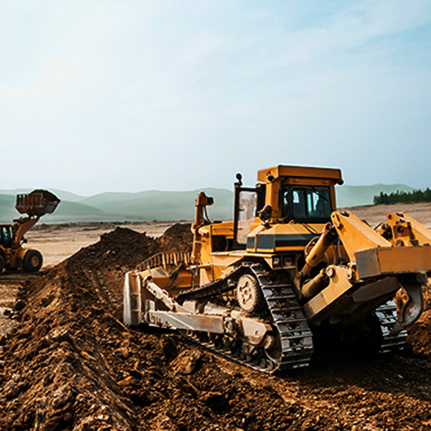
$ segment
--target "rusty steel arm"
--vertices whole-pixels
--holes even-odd
[[[393,241],[402,240],[407,245],[418,245],[415,243],[411,244],[412,235],[419,245],[431,244],[431,231],[416,220],[404,213],[388,212],[387,217],[388,223],[392,231]]]
[[[301,270],[301,275],[304,276],[308,275],[310,271],[322,261],[328,248],[337,237],[337,232],[329,222],[324,227],[322,233],[317,242],[310,252],[306,258],[306,262],[304,266]]]
[[[28,194],[18,194],[16,198],[16,203],[15,207],[20,214],[26,214],[28,216],[15,219],[12,228],[14,240],[13,247],[15,248],[19,248],[26,232],[32,228],[39,220],[44,215],[53,213],[60,202],[60,199],[47,190],[37,189]]]
[[[340,212],[335,211],[331,215],[331,219],[347,253],[351,262],[356,262],[356,253],[363,250],[366,250],[378,247],[392,247],[392,244],[384,238],[377,232],[368,225],[353,214],[346,211]]]
[[[199,233],[199,228],[205,225],[204,211],[206,207],[212,205],[214,202],[213,198],[206,195],[203,191],[199,193],[197,198],[195,202],[196,211],[195,220],[192,225],[191,230],[194,235],[193,241],[192,258],[194,260],[198,260],[200,251],[200,241],[201,237]]]
[[[27,217],[22,217],[14,220],[14,223],[12,227],[14,241],[13,244],[13,248],[17,248],[20,246],[25,234],[39,221],[40,217],[39,216],[33,217],[29,216]]]

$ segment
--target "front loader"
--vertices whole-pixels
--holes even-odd
[[[133,326],[143,324],[177,330],[201,344],[250,367],[264,372],[303,367],[309,365],[313,350],[313,339],[329,332],[340,334],[343,340],[364,341],[368,347],[388,352],[402,348],[407,334],[406,329],[420,316],[422,309],[422,288],[427,282],[431,267],[431,231],[404,214],[390,213],[387,221],[374,229],[349,212],[336,210],[335,185],[343,183],[340,169],[317,168],[280,165],[258,171],[258,184],[254,187],[244,187],[239,173],[234,187],[234,216],[231,222],[211,222],[206,215],[207,207],[213,204],[213,199],[200,192],[196,200],[196,216],[192,228],[194,236],[192,253],[161,253],[142,263],[139,268],[126,274],[124,290],[124,322]]]
[[[27,272],[34,272],[39,271],[43,262],[43,258],[40,251],[26,248],[22,245],[28,241],[23,237],[39,220],[44,215],[54,212],[60,201],[61,200],[49,191],[37,189],[28,194],[18,194],[16,200],[16,208],[19,213],[26,215],[13,220],[14,224],[0,224],[0,274],[5,270],[14,269],[22,269]]]

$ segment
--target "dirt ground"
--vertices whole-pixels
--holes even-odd
[[[428,228],[431,228],[431,203],[421,203],[417,204],[402,204],[390,205],[368,206],[351,208],[347,208],[347,210],[353,213],[361,219],[365,219],[373,227],[377,225],[378,223],[386,221],[386,215],[390,212],[406,213],[407,214],[421,223]]]
[[[45,271],[71,256],[82,248],[90,245],[98,241],[102,235],[113,230],[118,225],[110,223],[82,223],[54,225],[42,224],[37,225],[25,235],[28,241],[25,247],[38,249],[42,254],[44,260],[42,270]],[[15,300],[18,290],[22,285],[26,281],[37,276],[22,273],[23,272],[14,271],[0,276],[0,336],[5,334],[16,322],[9,318],[9,314]],[[166,229],[172,225],[172,223],[164,222],[143,222],[126,224],[136,232],[145,233],[154,238],[161,236]]]
[[[69,257],[82,248],[94,243],[98,241],[101,235],[113,230],[118,225],[110,223],[79,223],[73,224],[52,225],[44,224],[37,225],[27,233],[26,237],[28,241],[27,247],[38,249],[43,254],[44,260],[43,270],[51,266],[56,264]],[[163,222],[144,222],[140,223],[130,223],[126,225],[122,224],[121,226],[127,226],[137,232],[143,233],[145,232],[150,236],[155,238],[161,235],[173,223]]]
[[[39,275],[24,277],[20,274],[10,274],[13,281],[3,280],[4,284],[14,285],[17,301],[1,297],[6,317],[11,323],[8,334],[0,337],[0,430],[176,430],[230,430],[234,431],[261,430],[431,430],[431,291],[425,291],[425,312],[410,331],[408,348],[400,354],[370,357],[325,349],[315,356],[309,368],[270,376],[256,372],[199,348],[175,334],[147,329],[131,330],[122,324],[122,293],[124,274],[153,254],[162,251],[189,251],[191,244],[190,225],[161,226],[152,237],[150,227],[129,226],[102,228],[95,226],[49,227],[43,242],[44,228],[33,232],[28,244],[44,251],[47,264]],[[408,213],[426,223],[414,214],[414,207]],[[374,217],[372,207],[367,215]]]

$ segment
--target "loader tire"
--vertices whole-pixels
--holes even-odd
[[[237,296],[238,302],[241,308],[245,311],[249,313],[260,311],[264,305],[264,300],[262,292],[256,278],[249,274],[245,274],[238,279],[237,290]]]
[[[40,252],[36,250],[29,250],[25,255],[23,262],[23,267],[24,271],[29,272],[35,272],[39,271],[42,266],[43,260],[42,256]]]
[[[0,255],[0,273],[1,275],[4,271],[5,267],[5,261],[3,257],[3,256]]]

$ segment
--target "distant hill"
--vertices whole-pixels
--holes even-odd
[[[69,192],[57,189],[51,188],[48,190],[50,191],[57,196],[63,201],[75,202],[79,202],[86,198],[85,197]],[[25,189],[19,188],[21,189],[4,190],[0,190],[0,195],[11,195],[15,197],[17,194],[24,193],[28,193],[35,189],[36,188],[29,189]]]
[[[369,205],[373,205],[373,198],[381,192],[389,193],[398,191],[403,191],[410,192],[414,189],[403,184],[386,185],[382,184],[374,184],[376,185],[364,186],[354,186],[344,185],[336,188],[337,200],[337,205],[339,208],[359,206]]]
[[[89,221],[151,221],[192,220],[195,215],[195,200],[200,190],[181,192],[151,190],[134,193],[108,192],[88,197],[81,196],[57,189],[49,189],[62,200],[54,214],[44,216],[40,221],[44,223],[84,222]],[[344,185],[336,188],[338,208],[357,206],[372,205],[374,196],[382,192],[389,193],[399,190],[410,192],[414,189],[402,184],[389,185],[378,184],[370,186],[352,186]],[[233,193],[229,189],[203,188],[207,195],[214,197],[215,204],[207,209],[211,219],[227,220],[233,218]],[[13,190],[0,190],[0,222],[9,223],[20,215],[15,209],[15,197],[17,193],[28,193],[33,189],[17,189]]]
[[[153,190],[136,193],[106,193],[93,196],[82,201],[91,206],[99,209],[103,211],[107,214],[116,215],[119,217],[127,216],[128,220],[190,220],[194,218],[195,212],[195,208],[194,204],[199,190],[182,192],[157,191]],[[212,218],[221,219],[232,218],[233,194],[230,190],[222,189],[208,188],[204,190],[208,196],[212,196],[215,201],[214,206],[208,208],[208,212]]]
[[[80,196],[59,190],[49,189],[61,199],[60,204],[54,213],[43,216],[41,223],[56,223],[102,221],[110,222],[115,221],[151,221],[192,220],[195,215],[195,200],[200,190],[181,192],[157,191],[153,190],[134,193],[109,192],[87,197]],[[215,202],[214,206],[208,208],[209,216],[213,219],[227,219],[232,218],[233,204],[233,193],[226,189],[206,188],[206,193],[214,198]],[[21,216],[15,209],[15,196],[19,193],[29,193],[30,189],[0,190],[0,223],[10,223],[13,219]]]
[[[15,196],[6,194],[0,194],[0,222],[5,223],[10,223],[12,219],[19,217],[20,215],[15,208]]]

